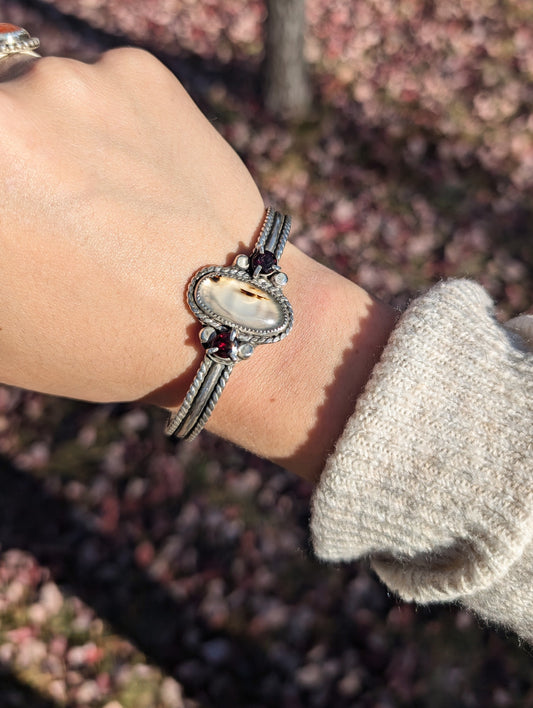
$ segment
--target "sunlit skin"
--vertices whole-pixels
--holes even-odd
[[[204,264],[229,264],[236,253],[250,251],[263,218],[265,205],[246,167],[193,103],[178,81],[155,58],[140,50],[122,49],[109,52],[90,66],[70,59],[47,58],[5,65],[0,91],[0,134],[3,156],[0,234],[2,249],[0,288],[0,379],[6,383],[49,393],[97,402],[141,400],[168,408],[178,408],[203,355],[197,336],[199,325],[185,304],[188,278]],[[282,342],[257,348],[250,360],[237,365],[207,428],[308,478],[315,479],[391,331],[396,315],[389,307],[375,302],[365,292],[288,244],[281,263],[290,280],[284,290],[295,310],[295,330]]]

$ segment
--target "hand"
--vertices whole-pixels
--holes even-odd
[[[94,64],[50,57],[11,67],[11,79],[0,83],[0,132],[3,150],[0,210],[0,381],[31,389],[94,401],[132,400],[144,396],[173,379],[197,357],[196,347],[184,345],[186,327],[193,319],[184,304],[183,294],[192,272],[208,263],[224,263],[241,241],[248,248],[263,217],[263,203],[254,182],[238,157],[199,111],[175,77],[152,56],[138,49],[122,49],[109,52]]]
[[[125,49],[111,51],[92,65],[66,59],[46,58],[13,67],[0,85],[0,131],[3,149],[0,214],[0,381],[31,389],[93,401],[126,401],[140,398],[171,409],[179,406],[203,357],[197,340],[198,324],[184,302],[185,285],[195,271],[206,264],[229,264],[231,255],[250,251],[263,218],[264,204],[252,179],[240,159],[203,116],[174,77],[155,59],[141,50]],[[288,243],[283,256],[283,268],[290,277],[285,291],[295,311],[294,331],[283,342],[258,348],[248,362],[237,365],[208,424],[210,430],[314,480],[342,429],[395,321],[395,314],[352,283],[323,268]]]

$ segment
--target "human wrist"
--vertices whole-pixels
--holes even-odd
[[[391,309],[371,299],[369,295],[352,283],[317,263],[289,243],[283,257],[283,270],[289,275],[289,282],[284,290],[295,311],[295,326],[290,336],[273,346],[257,347],[251,359],[236,366],[207,426],[209,430],[261,455],[277,462],[310,479],[316,478],[322,464],[353,409],[355,399],[364,385],[393,325],[395,315]],[[187,327],[186,348],[192,356],[189,364],[171,384],[159,391],[159,404],[172,409],[179,407],[192,380],[202,356],[197,340],[198,325],[190,316],[191,328]]]
[[[311,259],[289,244],[284,257],[284,268],[290,278],[285,290],[294,310],[295,322],[292,334],[275,346],[259,348],[249,362],[236,367],[227,388],[216,407],[208,429],[313,481],[317,478],[325,460],[353,410],[357,398],[369,377],[394,325],[396,314],[392,309],[374,300],[361,288]]]

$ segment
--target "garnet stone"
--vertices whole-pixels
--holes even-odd
[[[235,341],[231,339],[231,332],[228,330],[223,330],[219,332],[214,332],[204,345],[205,349],[217,348],[216,356],[225,359],[231,359],[232,352],[236,351],[236,345]]]
[[[277,261],[273,253],[269,251],[265,251],[262,253],[254,251],[250,258],[251,273],[253,273],[259,266],[264,274],[270,274],[275,268]]]

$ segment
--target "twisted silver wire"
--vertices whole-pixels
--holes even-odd
[[[174,434],[180,426],[183,420],[189,411],[199,389],[209,369],[212,361],[205,356],[199,368],[193,381],[188,390],[184,400],[176,413],[170,415],[164,432],[168,435]]]
[[[267,238],[271,231],[273,225],[276,212],[269,206],[266,211],[263,223],[258,238],[254,247],[254,250],[261,251],[264,249]]]
[[[195,438],[203,428],[211,415],[230,376],[232,368],[228,366],[224,369],[219,378],[216,386],[205,408],[203,413],[190,433],[184,437],[186,439],[191,440]]]
[[[291,227],[292,220],[290,216],[285,215],[283,225],[280,234],[279,234],[276,248],[274,252],[277,261],[280,259],[288,239]]]

